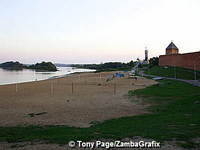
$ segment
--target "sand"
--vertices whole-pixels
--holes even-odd
[[[156,82],[150,79],[140,78],[138,80],[130,79],[126,76],[123,78],[115,78],[112,80],[107,82],[106,80],[111,77],[114,72],[104,72],[102,73],[89,73],[73,74],[63,78],[40,81],[17,84],[5,85],[0,85],[0,126],[32,125],[65,125],[79,127],[89,127],[93,121],[102,121],[114,118],[117,118],[125,116],[131,116],[145,113],[149,113],[145,109],[146,105],[135,103],[129,99],[127,95],[129,90],[133,90],[143,88],[155,84]]]

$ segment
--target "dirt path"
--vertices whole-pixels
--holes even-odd
[[[200,87],[200,80],[189,80],[176,78],[164,77],[153,75],[145,74],[145,73],[141,71],[142,72],[139,72],[140,75],[146,77],[144,76],[149,77],[155,78],[156,77],[160,77],[164,79],[167,79],[180,81],[188,83],[194,86],[196,86]]]

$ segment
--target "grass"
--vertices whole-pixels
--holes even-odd
[[[160,76],[167,77],[175,77],[176,75],[176,78],[184,79],[193,80],[195,79],[194,71],[190,69],[188,69],[177,67],[165,67],[155,66],[149,69],[146,69],[145,73],[147,74]],[[196,79],[200,80],[200,71],[196,71]]]
[[[149,108],[152,112],[151,114],[139,115],[140,116],[125,117],[117,119],[108,120],[102,123],[96,123],[92,126],[88,128],[79,128],[63,126],[36,126],[0,127],[0,141],[16,142],[23,141],[43,140],[45,141],[62,144],[66,143],[71,140],[81,140],[85,141],[105,138],[114,139],[121,139],[127,137],[140,136],[153,139],[160,141],[172,140],[176,139],[182,147],[196,147],[200,146],[192,141],[193,137],[194,138],[200,137],[200,88],[182,82],[176,81],[166,80],[162,80],[159,84],[148,87],[147,88],[129,92],[130,97],[134,96],[138,96],[142,98],[146,101],[155,104]]]

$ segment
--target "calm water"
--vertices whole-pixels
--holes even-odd
[[[18,71],[13,71],[5,70],[0,68],[0,85],[16,83],[27,82],[39,80],[44,80],[46,79],[58,77],[65,76],[65,75],[77,72],[90,72],[95,70],[85,69],[81,69],[69,67],[57,67],[59,71],[55,72],[37,72],[33,70],[26,69]]]

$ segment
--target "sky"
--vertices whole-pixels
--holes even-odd
[[[68,64],[75,63],[100,63],[112,61],[123,62],[128,62],[137,58],[144,59],[144,51],[146,46],[149,51],[149,57],[159,56],[165,54],[165,49],[169,44],[173,40],[181,53],[200,51],[200,0],[0,0],[0,62],[11,61],[19,61],[23,63],[34,63],[44,61],[51,61],[55,63],[64,63]]]

